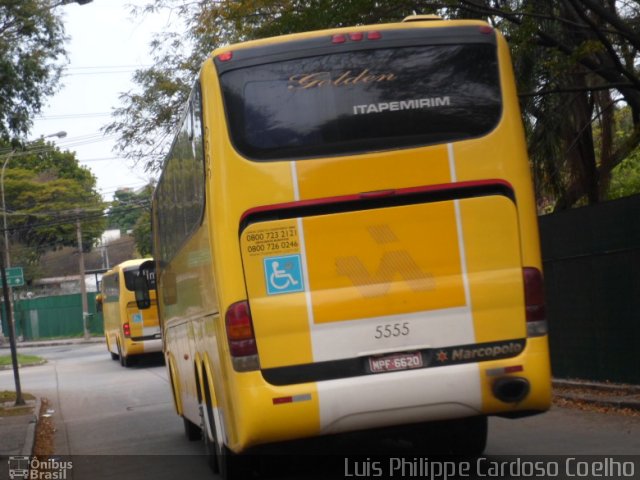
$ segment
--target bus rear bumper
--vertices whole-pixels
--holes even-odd
[[[127,352],[125,356],[138,355],[142,355],[150,353],[162,352],[162,338],[158,339],[153,339],[138,341],[128,340],[125,348]]]
[[[482,415],[503,415],[516,417],[520,411],[523,415],[548,410],[551,400],[551,384],[546,337],[527,340],[527,346],[520,356],[504,360],[464,364],[435,368],[419,369],[279,387],[265,383],[258,371],[243,378],[253,385],[245,384],[249,390],[235,398],[253,399],[251,407],[246,404],[241,410],[251,413],[237,423],[238,436],[231,448],[237,452],[254,445],[316,436],[414,424]],[[496,398],[493,385],[499,378],[522,379],[528,384],[527,394],[516,402],[506,402]],[[493,374],[503,368],[508,372],[514,365],[521,367],[516,373]],[[256,398],[262,398],[258,403],[264,408],[256,408]]]

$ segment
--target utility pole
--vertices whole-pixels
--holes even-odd
[[[79,211],[76,223],[77,236],[79,255],[80,285],[82,305],[82,313],[84,336],[85,340],[88,340],[90,336],[88,325],[88,306],[85,277],[85,267],[83,250],[81,225]]]
[[[2,282],[5,311],[9,332],[10,347],[12,362],[16,392],[15,406],[26,405],[22,395],[19,372],[19,368],[17,354],[15,334],[15,330],[13,321],[11,304],[4,260],[4,254],[0,258],[0,278]]]

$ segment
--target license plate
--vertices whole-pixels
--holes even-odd
[[[372,373],[376,373],[387,372],[419,368],[423,366],[422,356],[418,351],[409,353],[395,354],[371,357],[369,359],[369,365]]]

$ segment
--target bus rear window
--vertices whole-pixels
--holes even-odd
[[[237,150],[246,157],[255,160],[289,159],[347,154],[427,145],[473,138],[487,134],[497,125],[501,114],[500,84],[495,44],[464,44],[457,45],[417,46],[346,52],[264,64],[227,71],[220,76],[231,138]]]

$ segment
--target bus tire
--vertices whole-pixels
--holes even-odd
[[[185,435],[189,441],[196,441],[201,439],[201,434],[202,432],[199,426],[193,423],[187,419],[183,417]]]
[[[111,342],[109,341],[109,337],[110,336],[106,335],[106,343],[107,349],[110,355],[112,360],[118,360],[119,356],[117,353],[113,353],[111,350]]]
[[[207,377],[205,375],[203,379],[202,396],[202,400],[200,408],[200,412],[202,427],[202,437],[209,466],[214,473],[220,473],[219,460],[220,454],[218,446],[219,442],[216,436],[215,422],[213,416],[213,410],[211,396],[209,389]],[[210,431],[213,439],[209,438]]]
[[[132,364],[132,359],[129,357],[123,355],[120,345],[119,341],[118,344],[118,354],[121,366],[124,367],[130,367]]]
[[[120,357],[121,365],[124,367],[128,368],[132,366],[133,364],[133,359],[130,357],[121,355]]]
[[[224,444],[219,449],[218,459],[219,471],[220,477],[224,480],[242,480],[247,478],[251,478],[251,459],[247,455],[237,454],[228,449]]]

